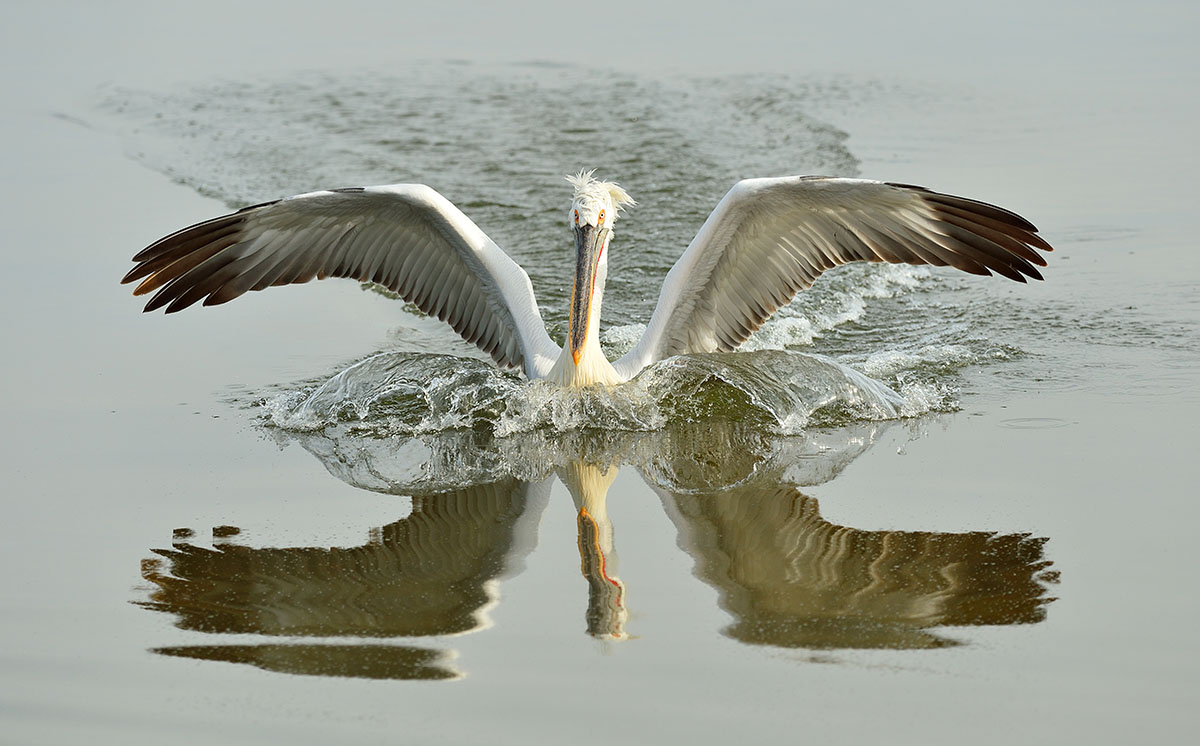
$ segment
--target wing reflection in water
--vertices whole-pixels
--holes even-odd
[[[1049,601],[1047,584],[1058,580],[1043,552],[1045,540],[1024,534],[1001,535],[989,532],[943,533],[912,531],[869,531],[833,524],[820,517],[817,501],[789,486],[746,487],[716,494],[662,495],[680,532],[680,543],[696,560],[695,574],[720,591],[722,606],[736,618],[724,632],[743,642],[794,648],[932,648],[958,644],[926,630],[942,626],[1027,624],[1044,620]]]
[[[159,654],[243,663],[279,672],[377,678],[457,678],[449,650],[366,642],[362,638],[424,638],[476,631],[488,626],[488,610],[499,598],[499,580],[517,572],[531,547],[556,474],[574,499],[581,567],[588,589],[586,633],[605,640],[629,639],[626,584],[619,578],[607,497],[619,464],[631,464],[658,494],[679,532],[679,545],[695,558],[696,575],[719,591],[722,606],[735,617],[725,634],[747,643],[793,648],[930,648],[956,644],[929,631],[936,626],[1030,624],[1045,617],[1049,585],[1058,579],[1044,553],[1044,540],[1020,534],[869,531],[830,524],[799,488],[829,481],[873,443],[882,427],[878,422],[782,439],[751,428],[708,423],[691,430],[677,428],[651,433],[582,433],[489,440],[469,431],[393,440],[361,438],[334,428],[294,437],[335,475],[353,485],[382,493],[415,495],[410,516],[371,532],[369,541],[355,548],[253,548],[228,542],[207,549],[182,541],[144,564],[143,575],[153,586],[143,607],[173,614],[180,628],[215,633],[341,639],[313,644],[203,645],[157,648]]]
[[[177,627],[208,632],[313,637],[419,637],[462,633],[487,626],[487,611],[497,598],[496,581],[515,572],[535,542],[536,526],[550,485],[533,485],[509,479],[439,494],[415,496],[410,516],[371,532],[368,543],[352,548],[295,547],[262,549],[224,542],[210,549],[183,542],[156,552],[162,558],[144,562],[143,577],[155,586],[143,607],[175,614]],[[158,649],[162,654],[244,662],[272,670],[374,677],[445,678],[457,675],[445,665],[446,655],[432,649],[371,645],[316,645],[208,646]]]

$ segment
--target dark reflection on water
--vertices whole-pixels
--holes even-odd
[[[735,617],[724,633],[745,643],[792,648],[935,648],[959,643],[929,631],[942,626],[1032,624],[1045,618],[1049,584],[1058,582],[1040,537],[989,532],[868,531],[833,524],[821,518],[816,501],[797,488],[829,481],[873,442],[881,426],[869,424],[786,439],[707,422],[697,429],[522,441],[518,444],[473,441],[492,454],[472,453],[458,433],[387,442],[384,448],[340,441],[334,430],[295,437],[334,474],[353,484],[388,493],[414,493],[411,515],[370,532],[367,542],[355,547],[250,547],[224,540],[210,549],[194,545],[187,534],[143,564],[143,577],[155,586],[142,607],[173,614],[180,628],[214,633],[316,638],[430,638],[486,628],[489,608],[499,601],[500,581],[517,573],[536,540],[536,531],[554,478],[566,485],[576,508],[581,572],[587,583],[586,633],[614,641],[628,638],[627,587],[617,574],[614,527],[607,510],[607,494],[621,463],[632,465],[660,496],[679,533],[679,545],[695,559],[695,575],[719,591],[721,606]],[[188,646],[154,649],[160,654],[244,663],[279,672],[381,678],[449,678],[460,674],[446,664],[450,650],[339,641],[335,643]],[[420,474],[418,491],[386,476]],[[479,483],[447,487],[465,474]],[[572,458],[566,444],[591,458]]]
[[[446,664],[450,657],[446,652],[417,647],[388,645],[280,644],[260,644],[256,645],[198,645],[155,648],[152,652],[167,656],[248,664],[264,670],[292,674],[377,679],[438,680],[458,678],[460,674]]]
[[[175,614],[180,628],[219,633],[252,633],[283,636],[350,636],[373,637],[426,636],[465,632],[481,626],[483,609],[496,599],[492,581],[515,568],[532,544],[518,529],[518,519],[532,505],[545,502],[529,494],[529,485],[511,479],[441,494],[415,497],[410,516],[372,531],[366,544],[349,548],[297,547],[257,548],[224,542],[210,549],[183,543],[154,552],[164,559],[145,562],[142,576],[156,586],[143,607]]]
[[[930,648],[958,644],[926,631],[935,626],[1033,624],[1046,618],[1047,584],[1058,580],[1043,552],[1046,539],[1022,534],[1002,535],[990,532],[867,531],[830,523],[820,516],[817,501],[788,486],[764,486],[708,494],[666,495],[686,549],[696,560],[695,574],[721,592],[721,606],[736,617],[725,633],[746,643],[805,648]]]

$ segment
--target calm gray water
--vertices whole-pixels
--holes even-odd
[[[101,16],[81,8],[23,8],[6,32],[6,226],[6,537],[0,599],[0,742],[467,743],[784,740],[1007,743],[1019,737],[1066,743],[1187,742],[1196,720],[1193,462],[1200,408],[1200,263],[1194,250],[1196,86],[1200,67],[1182,30],[1196,17],[1184,6],[1021,8],[926,39],[931,19],[880,8],[876,25],[826,9],[804,20],[804,49],[789,48],[779,29],[792,11],[751,6],[728,24],[613,6],[635,23],[609,31],[607,65],[577,56],[552,23],[374,6],[356,44],[312,16],[245,11],[241,25],[129,3]],[[169,231],[242,205],[321,187],[423,181],[445,193],[528,269],[552,333],[562,336],[572,268],[563,175],[585,166],[621,183],[639,200],[614,239],[603,343],[615,355],[636,341],[664,274],[715,203],[739,177],[826,172],[917,183],[998,203],[1030,217],[1055,246],[1045,282],[1028,285],[917,268],[852,266],[833,272],[762,328],[741,353],[668,361],[616,392],[569,395],[501,373],[445,328],[372,289],[337,281],[251,294],[227,306],[148,316],[117,282],[135,251]],[[225,53],[195,51],[192,34],[228,37]],[[506,44],[461,46],[464,23],[482,41],[494,31]],[[738,30],[727,60],[702,50]],[[860,34],[856,55],[830,56]]]

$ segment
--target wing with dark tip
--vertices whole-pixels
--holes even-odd
[[[551,367],[560,349],[547,336],[527,274],[464,214],[435,190],[423,185],[407,184],[313,192],[257,205],[186,228],[157,241],[135,256],[136,265],[121,282],[141,281],[134,295],[154,293],[144,310],[178,311],[202,300],[205,306],[229,302],[247,291],[339,276],[384,285],[427,313],[449,323],[463,338],[483,349],[501,366],[521,367],[529,377],[541,377]]]
[[[1050,245],[1037,234],[1037,228],[1017,214],[991,204],[931,191],[922,187],[857,179],[822,177],[787,177],[743,180],[733,187],[705,222],[695,239],[668,273],[656,308],[640,343],[614,365],[619,374],[630,378],[645,366],[672,355],[734,350],[778,309],[830,268],[859,261],[949,266],[981,276],[997,273],[1014,280],[1043,279],[1035,266],[1047,264],[1035,249],[1051,251]]]

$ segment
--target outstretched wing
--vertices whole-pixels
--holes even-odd
[[[137,264],[121,282],[140,280],[135,296],[157,291],[144,308],[148,312],[165,306],[169,314],[202,300],[205,306],[231,301],[247,291],[329,277],[345,277],[384,285],[427,313],[449,323],[467,341],[477,345],[502,366],[521,367],[529,377],[539,377],[550,369],[560,349],[548,338],[527,274],[451,202],[427,185],[405,184],[313,192],[251,207],[183,229],[152,244],[133,258]]]
[[[1034,266],[1047,264],[1033,249],[1052,250],[1026,219],[1000,207],[915,186],[856,179],[821,177],[787,177],[743,180],[733,187],[713,211],[685,252],[668,273],[647,330],[638,345],[614,364],[619,374],[630,378],[645,366],[672,355],[733,350],[778,309],[828,269],[851,262],[862,261],[951,266],[973,274],[990,275],[993,271],[1014,280],[1043,279]]]

